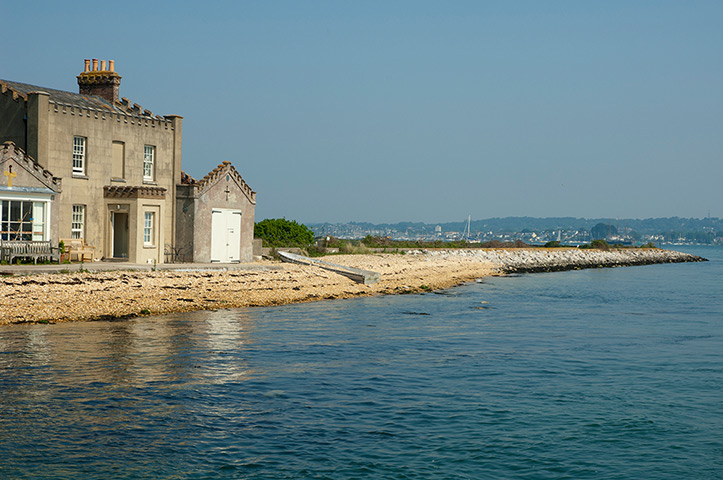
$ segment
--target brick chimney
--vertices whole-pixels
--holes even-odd
[[[84,62],[84,70],[81,74],[77,76],[80,95],[97,95],[113,103],[119,101],[119,90],[120,82],[122,77],[114,71],[114,61],[110,59],[106,70],[106,61],[101,61],[100,70],[97,59],[93,59],[91,69],[91,60],[87,59]]]

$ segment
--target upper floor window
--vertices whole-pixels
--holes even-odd
[[[117,141],[112,141],[112,158],[111,179],[125,179],[125,143]]]
[[[73,141],[73,159],[72,170],[73,174],[85,175],[86,145],[86,137],[74,136]]]
[[[155,146],[145,145],[144,148],[143,176],[143,181],[153,181],[154,179]]]
[[[84,237],[84,229],[85,205],[73,205],[72,208],[71,236],[71,238],[75,239],[79,239]]]

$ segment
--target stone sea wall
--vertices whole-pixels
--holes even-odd
[[[498,268],[500,273],[526,273],[559,271],[592,268],[600,268],[668,263],[697,262],[708,260],[697,256],[680,252],[655,248],[647,249],[618,249],[604,250],[568,248],[550,249],[535,248],[537,249],[479,249],[457,250],[411,250],[406,254],[419,255],[426,255],[451,259],[463,257],[468,258],[475,258],[483,262],[490,262]]]

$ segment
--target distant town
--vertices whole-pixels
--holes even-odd
[[[673,217],[642,219],[590,219],[566,217],[552,218],[506,217],[431,224],[416,222],[401,222],[394,224],[375,224],[363,222],[333,223],[319,223],[307,224],[317,237],[333,237],[343,239],[359,239],[369,236],[408,241],[458,241],[481,242],[499,241],[508,242],[522,241],[531,245],[541,245],[556,241],[563,245],[581,245],[595,239],[603,239],[612,244],[639,245],[650,243],[660,244],[723,244],[723,221],[716,217],[707,217],[702,219]]]

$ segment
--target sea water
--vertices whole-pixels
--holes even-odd
[[[0,327],[0,478],[309,479],[391,478],[398,479],[714,479],[723,477],[723,247],[685,249],[712,260],[705,263],[659,265],[500,277],[436,293],[329,301],[280,307],[202,312],[109,322]]]

